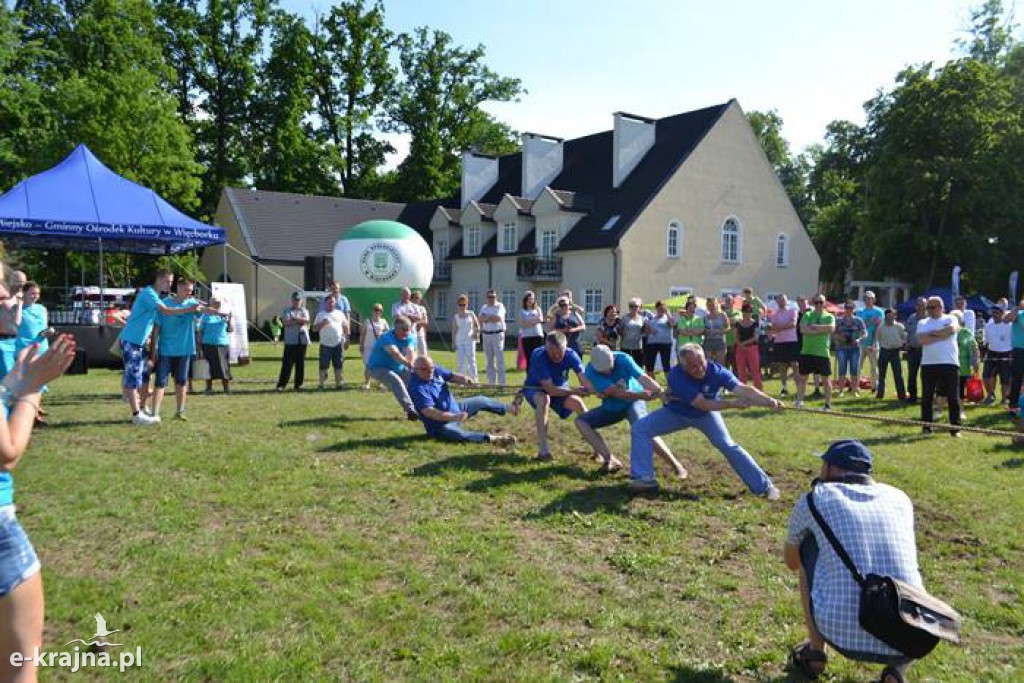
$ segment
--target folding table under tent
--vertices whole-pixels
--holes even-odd
[[[112,251],[162,255],[168,255],[226,243],[224,231],[191,218],[176,209],[154,192],[116,174],[99,161],[85,145],[79,145],[61,163],[18,184],[0,197],[0,239],[14,247],[100,252],[100,290],[103,286],[103,253]],[[101,328],[98,343],[109,345],[113,338],[106,340]]]

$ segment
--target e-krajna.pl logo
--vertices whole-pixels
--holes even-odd
[[[11,653],[10,660],[12,666],[19,667],[26,666],[62,668],[69,668],[72,673],[86,667],[117,668],[122,672],[129,668],[143,665],[141,647],[137,647],[135,651],[126,650],[110,653],[105,650],[97,651],[83,650],[76,644],[72,651],[54,652],[41,651],[39,647],[35,647],[30,657],[21,652]],[[122,643],[110,642],[104,639],[122,631],[120,629],[108,630],[105,619],[99,612],[94,615],[96,622],[96,632],[89,640],[77,639],[67,642],[65,647],[74,643],[80,643],[87,648],[93,647],[100,648],[123,647]]]

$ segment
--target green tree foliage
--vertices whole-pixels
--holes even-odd
[[[747,115],[752,128],[761,143],[774,170],[802,221],[806,224],[809,218],[809,203],[807,195],[807,176],[810,164],[805,156],[792,154],[788,143],[782,135],[783,121],[775,109],[762,112],[754,110]]]
[[[395,191],[397,196],[409,201],[450,195],[458,189],[460,176],[460,150],[471,149],[490,154],[503,154],[514,150],[516,146],[512,130],[480,108],[487,101],[515,101],[524,91],[518,79],[499,76],[484,64],[485,49],[480,45],[470,50],[454,45],[452,37],[444,32],[418,28],[411,34],[404,34],[397,39],[401,76],[396,96],[390,107],[389,130],[411,134],[410,153],[398,168]]]

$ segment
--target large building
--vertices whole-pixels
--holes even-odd
[[[657,120],[621,113],[614,114],[612,130],[570,140],[527,133],[520,152],[498,158],[464,153],[461,192],[458,198],[409,205],[231,189],[225,190],[216,221],[228,230],[230,244],[262,264],[290,273],[292,283],[302,281],[304,256],[330,255],[335,241],[352,225],[373,217],[399,220],[418,230],[433,247],[436,275],[427,300],[436,321],[447,321],[458,293],[468,294],[472,308],[478,308],[487,289],[495,289],[513,316],[526,289],[535,291],[546,308],[562,289],[570,289],[592,322],[606,305],[639,296],[646,301],[687,293],[709,296],[736,292],[750,284],[764,297],[776,292],[811,294],[817,290],[820,259],[738,102],[732,102]],[[288,286],[267,282],[278,278],[258,272],[240,256],[232,261],[229,249],[228,272],[232,280],[247,283],[253,305],[249,312],[261,320],[286,303]],[[218,253],[207,253],[207,273],[221,273]],[[334,273],[344,283],[345,273]]]

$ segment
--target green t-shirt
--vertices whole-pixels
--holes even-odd
[[[684,316],[680,316],[677,321],[676,328],[678,332],[691,331],[699,331],[703,333],[705,326],[704,319],[695,314],[690,320]],[[699,343],[700,339],[699,335],[681,335],[680,338],[682,343],[696,342]]]
[[[736,322],[742,318],[742,312],[733,308],[728,310],[722,309],[729,319],[730,323],[730,328],[726,334],[725,339],[727,348],[733,346],[735,342],[734,333],[734,329]]]
[[[801,354],[829,358],[831,333],[811,334],[804,332],[802,338]],[[812,310],[805,314],[801,321],[801,325],[835,325],[835,317],[830,313],[824,311],[820,314]]]
[[[972,373],[973,360],[977,357],[978,351],[977,343],[973,334],[967,328],[961,328],[958,333],[957,338],[959,357],[960,376],[970,376]]]

